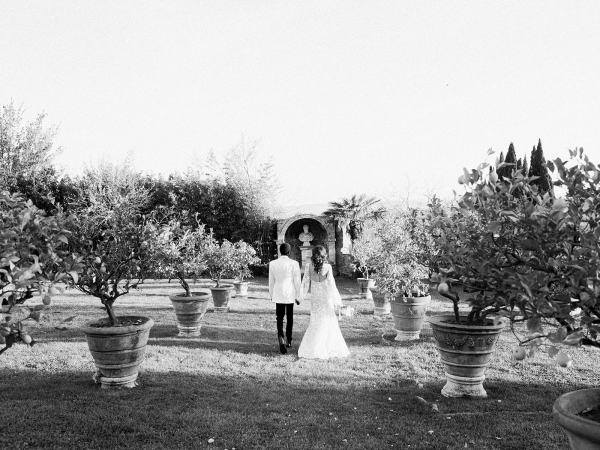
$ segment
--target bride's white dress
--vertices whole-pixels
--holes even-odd
[[[342,304],[340,295],[336,287],[330,264],[324,264],[324,276],[320,276],[314,272],[310,265],[306,268],[302,283],[301,300],[305,299],[310,288],[311,309],[310,322],[298,350],[298,357],[303,358],[309,358],[326,359],[334,357],[345,357],[349,355],[349,351],[340,330],[334,307]]]

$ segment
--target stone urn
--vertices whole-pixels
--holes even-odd
[[[231,296],[231,292],[235,286],[227,284],[222,284],[218,287],[210,287],[211,292],[214,306],[216,311],[229,311],[229,303]]]
[[[360,290],[360,293],[361,297],[370,300],[374,299],[373,298],[372,294],[371,289],[373,289],[375,285],[375,281],[374,279],[366,278],[357,278],[357,282],[359,286]]]
[[[590,388],[571,392],[561,395],[555,402],[553,406],[553,417],[566,431],[568,435],[571,449],[574,450],[585,450],[600,449],[600,422],[583,417],[579,415],[581,412],[600,407],[600,388]]]
[[[372,295],[374,306],[374,316],[381,317],[385,315],[390,314],[391,308],[391,303],[389,297],[380,292],[376,287],[371,290],[369,290]]]
[[[249,282],[237,280],[233,282],[233,285],[235,289],[235,293],[236,297],[239,296],[247,297],[248,295],[248,290]]]
[[[431,296],[413,297],[408,297],[398,296],[391,303],[391,311],[397,333],[395,340],[400,341],[418,340],[425,320],[426,311],[431,301]]]
[[[88,323],[82,329],[86,336],[89,348],[98,371],[99,379],[102,388],[126,387],[131,388],[136,386],[140,365],[143,361],[150,330],[154,323],[152,318],[132,316],[119,317],[120,326],[110,326],[108,319]]]
[[[193,292],[190,297],[183,294],[169,296],[176,314],[177,322],[177,326],[179,331],[178,336],[185,337],[189,337],[200,336],[201,322],[207,310],[209,302],[209,294],[206,292]]]
[[[464,396],[486,398],[487,394],[483,386],[485,378],[485,370],[488,366],[497,341],[501,332],[505,325],[505,321],[501,320],[495,324],[490,318],[486,324],[480,325],[472,325],[462,322],[457,324],[453,315],[434,316],[429,319],[438,350],[445,368],[445,373],[447,381],[441,392],[445,397],[460,397]]]

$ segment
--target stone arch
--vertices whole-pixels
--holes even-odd
[[[289,236],[289,232],[293,231],[299,234],[301,231],[301,226],[305,223],[311,227],[311,231],[315,236],[315,244],[319,244],[323,245],[327,248],[329,260],[332,265],[336,265],[336,244],[335,227],[326,217],[307,214],[299,214],[287,219],[278,221],[277,226],[277,243],[278,247],[282,242],[287,242],[291,244],[293,248],[293,253],[291,256],[298,259],[299,255],[298,241],[293,237]],[[315,226],[321,229],[314,229]]]

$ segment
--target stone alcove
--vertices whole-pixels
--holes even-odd
[[[309,231],[315,236],[310,245],[323,245],[327,250],[330,263],[335,267],[336,265],[336,236],[334,224],[327,220],[325,217],[308,214],[299,214],[287,219],[277,220],[277,246],[284,242],[289,243],[292,248],[290,257],[297,260],[302,265],[300,248],[301,242],[298,237],[303,230],[303,225],[309,225]]]

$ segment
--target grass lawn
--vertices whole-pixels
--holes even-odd
[[[342,318],[340,324],[352,355],[347,359],[327,361],[298,360],[296,352],[309,319],[309,302],[295,308],[294,347],[285,357],[277,351],[274,306],[267,299],[266,279],[253,279],[249,298],[233,298],[230,313],[207,312],[200,338],[178,338],[174,313],[167,295],[179,291],[177,283],[148,282],[141,289],[116,301],[117,313],[151,316],[155,321],[137,389],[102,390],[91,381],[95,369],[80,324],[105,315],[99,302],[71,290],[54,299],[53,306],[39,325],[31,325],[31,333],[39,343],[31,348],[19,344],[0,356],[0,448],[207,448],[222,449],[273,448],[307,448],[508,449],[568,449],[566,434],[552,421],[551,410],[555,398],[564,392],[597,385],[600,351],[589,349],[572,349],[573,368],[560,369],[544,353],[523,362],[512,361],[510,355],[516,341],[509,332],[503,333],[485,381],[488,399],[446,399],[439,394],[444,382],[443,369],[432,338],[428,335],[414,343],[395,343],[392,318],[374,319],[372,303],[358,298],[355,280],[339,280],[338,285],[346,303],[354,306],[358,312],[353,318]],[[435,296],[429,314],[450,311],[451,304]]]

